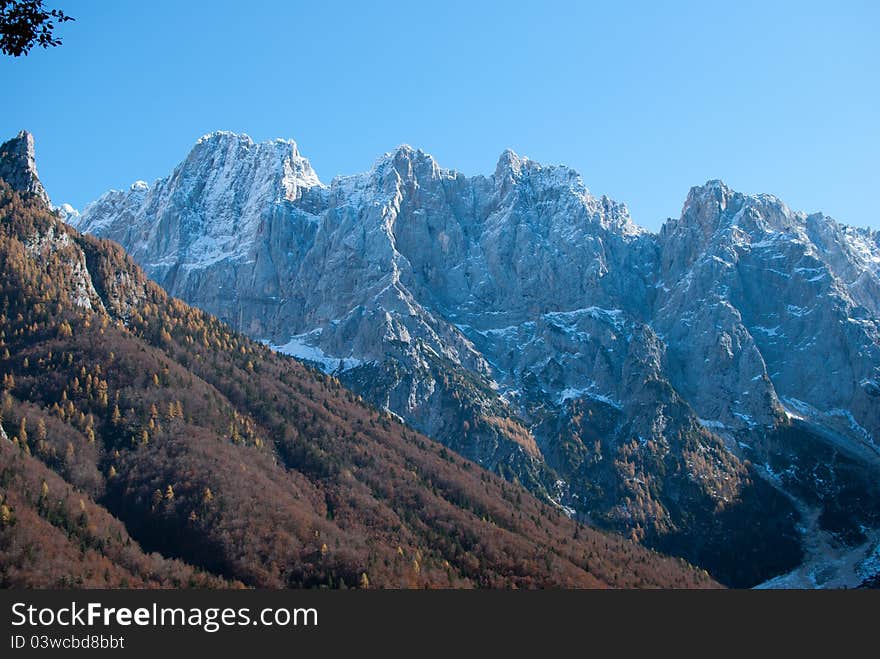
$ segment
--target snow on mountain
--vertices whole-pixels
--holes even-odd
[[[404,145],[382,156],[369,171],[323,184],[291,140],[256,144],[248,137],[222,132],[204,136],[168,178],[107,193],[70,220],[77,228],[119,241],[164,288],[255,337],[331,372],[377,404],[478,462],[520,481],[565,506],[667,549],[687,553],[703,522],[726,506],[775,508],[780,528],[793,532],[798,513],[787,502],[796,486],[779,484],[757,496],[763,471],[747,464],[803,460],[777,439],[794,425],[812,438],[833,435],[836,446],[854,455],[880,450],[880,244],[878,233],[844,226],[824,216],[794,212],[772,195],[743,195],[714,180],[689,191],[680,219],[669,220],[656,235],[635,225],[625,205],[590,193],[577,173],[564,166],[545,166],[505,150],[492,175],[468,177],[440,166],[429,154]],[[727,529],[727,549],[712,548],[702,564],[723,563],[725,552],[739,551]],[[797,488],[822,489],[800,477]],[[861,515],[852,525],[878,523]],[[800,401],[796,419],[788,402]]]
[[[64,203],[59,206],[52,209],[58,214],[61,219],[72,226],[75,226],[80,220],[80,212],[68,203]]]

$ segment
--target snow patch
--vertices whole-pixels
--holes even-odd
[[[300,360],[318,364],[323,371],[327,373],[343,372],[361,365],[363,361],[353,357],[338,358],[328,355],[319,347],[309,343],[318,339],[322,332],[322,327],[310,332],[294,336],[286,343],[282,345],[269,345],[272,349],[283,354],[294,357]]]
[[[777,337],[784,338],[786,334],[779,332],[781,326],[777,325],[777,326],[771,328],[762,326],[754,326],[752,329],[753,332],[759,332],[763,334],[768,337]]]
[[[585,388],[578,389],[569,387],[560,392],[557,398],[557,404],[561,405],[570,400],[586,397],[599,401],[617,409],[622,411],[622,404],[606,395],[600,394],[595,391],[595,383]]]

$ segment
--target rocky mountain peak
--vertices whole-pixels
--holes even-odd
[[[75,227],[81,216],[80,212],[69,203],[64,203],[60,206],[55,208],[62,220],[68,224]]]
[[[35,152],[33,135],[23,129],[16,137],[0,145],[0,179],[4,180],[14,189],[20,193],[34,195],[49,206],[49,198],[38,176],[35,160]]]
[[[804,213],[792,211],[780,198],[770,194],[749,195],[733,191],[726,184],[719,180],[710,180],[704,185],[691,188],[683,208],[681,218],[668,223],[670,229],[695,230],[705,238],[711,237],[717,230],[735,226],[754,235],[782,232],[797,234],[805,230],[807,217]]]
[[[431,155],[421,149],[416,149],[407,144],[402,144],[393,150],[385,154],[377,160],[372,170],[373,176],[383,181],[387,180],[390,175],[395,175],[405,181],[422,181],[440,178],[442,171],[439,165]]]
[[[730,206],[735,194],[722,180],[710,180],[701,186],[695,186],[690,189],[682,210],[681,222],[691,226],[700,228],[703,232],[710,234],[716,230],[720,221]]]
[[[246,134],[238,134],[231,131],[217,130],[204,135],[197,140],[196,145],[209,144],[219,144],[236,142],[240,142],[249,145],[254,145],[253,140]]]
[[[495,168],[495,178],[499,179],[509,175],[515,176],[519,174],[522,168],[524,162],[529,159],[521,157],[511,149],[505,149],[500,155]]]
[[[260,143],[255,142],[248,134],[222,130],[218,130],[204,135],[197,140],[192,151],[200,149],[213,150],[235,148],[246,150],[261,146],[275,146],[280,152],[287,151],[295,157],[302,157],[295,140],[287,138],[276,138]]]
[[[575,170],[565,165],[544,165],[527,157],[519,155],[510,149],[506,149],[500,156],[496,166],[494,176],[496,187],[505,188],[511,182],[526,180],[535,187],[544,189],[563,188],[578,190],[586,195],[590,196],[582,181],[580,174]]]
[[[246,171],[249,178],[265,193],[282,191],[284,200],[296,200],[306,189],[323,186],[307,158],[302,156],[295,141],[291,139],[278,139],[257,143],[247,134],[239,134],[228,131],[218,131],[204,135],[199,139],[182,165],[184,173],[216,180],[218,184],[231,180],[234,173]],[[272,185],[269,181],[280,182],[280,185]]]
[[[524,165],[528,162],[528,158],[518,156],[512,149],[507,149],[502,152],[497,162],[493,178],[495,183],[496,189],[502,197],[510,190],[518,179],[520,179]]]

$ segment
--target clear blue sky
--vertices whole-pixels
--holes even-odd
[[[772,192],[797,209],[825,212],[854,225],[880,227],[880,2],[858,2],[476,2],[208,2],[46,0],[77,18],[59,29],[65,45],[18,59],[0,58],[3,95],[0,132],[5,138],[26,127],[37,139],[38,168],[53,200],[81,207],[107,189],[167,175],[200,135],[220,128],[249,133],[255,140],[294,137],[323,180],[368,169],[379,155],[404,142],[432,153],[442,165],[467,173],[490,173],[504,147],[546,163],[565,163],[579,170],[590,190],[628,203],[637,222],[655,230],[666,216],[677,216],[689,187],[719,177],[743,192]]]

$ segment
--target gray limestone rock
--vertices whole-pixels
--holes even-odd
[[[523,482],[573,513],[590,516],[649,539],[699,532],[700,517],[747,500],[761,471],[744,463],[770,447],[778,430],[797,422],[834,435],[843,451],[878,453],[880,442],[880,236],[842,225],[824,216],[795,213],[771,195],[740,195],[716,180],[690,190],[681,215],[653,235],[634,224],[624,205],[589,193],[578,174],[565,166],[543,166],[506,150],[492,175],[468,177],[439,166],[429,154],[403,146],[379,159],[370,171],[323,184],[292,141],[255,144],[248,137],[216,132],[203,138],[168,178],[108,193],[69,219],[78,229],[119,241],[158,283],[174,294],[289,354],[312,361],[379,405],[480,463]]]
[[[49,206],[49,198],[37,174],[33,136],[29,132],[21,130],[16,137],[0,145],[0,177],[15,190],[21,193],[35,196]]]

